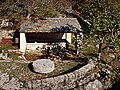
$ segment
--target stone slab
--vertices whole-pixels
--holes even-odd
[[[49,73],[53,71],[54,69],[54,62],[49,59],[39,59],[35,61],[34,61],[32,65],[33,65],[33,70],[38,73]]]

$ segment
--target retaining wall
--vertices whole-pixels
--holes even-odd
[[[76,90],[74,89],[79,90],[88,90],[87,88],[91,87],[91,82],[93,84],[94,82],[94,87],[92,87],[96,89],[90,89],[93,90],[102,90],[102,85],[100,81],[99,80],[95,80],[92,82],[90,81],[92,81],[94,77],[94,74],[88,74],[89,71],[95,67],[96,66],[92,63],[90,63],[77,70],[73,72],[66,74],[55,77],[48,78],[39,80],[35,80],[23,82],[20,82],[18,79],[14,78],[10,79],[12,80],[8,80],[8,78],[7,74],[3,76],[7,77],[7,81],[4,80],[6,79],[0,79],[0,82],[2,82],[2,85],[0,85],[3,89],[8,90],[16,90],[14,89],[19,90],[67,90],[71,89]],[[88,84],[89,82],[90,84]],[[4,81],[1,81],[2,80]]]
[[[79,85],[83,85],[86,81],[80,80],[81,79],[85,76],[88,71],[92,69],[95,65],[93,64],[86,64],[88,65],[84,66],[78,70],[74,71],[74,72],[59,76],[51,78],[48,78],[40,80],[34,80],[30,82],[29,83],[29,88],[32,88],[36,90],[36,89],[47,90],[61,90],[61,89],[65,90],[74,88],[78,85],[79,87]]]

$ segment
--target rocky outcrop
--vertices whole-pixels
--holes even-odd
[[[10,80],[10,76],[6,73],[1,73],[0,71],[0,86],[2,89],[9,90],[26,90],[24,86],[23,87],[23,83],[19,81],[19,79],[12,77]]]
[[[26,88],[25,88],[23,83],[19,81],[19,79],[12,77],[12,79],[8,82],[2,85],[2,88],[6,90],[26,90]]]
[[[103,86],[101,82],[100,81],[96,79],[95,81],[91,82],[90,82],[86,85],[85,90],[103,90],[103,87],[101,86]]]

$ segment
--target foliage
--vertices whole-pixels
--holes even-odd
[[[94,54],[92,55],[97,54],[97,52],[95,48],[87,48],[83,49],[84,54],[88,55],[92,54]]]
[[[78,7],[77,6],[77,11],[79,11],[81,16],[83,16],[83,18],[87,19],[91,24],[89,32],[88,30],[87,30],[84,35],[86,39],[89,38],[95,38],[100,40],[96,42],[99,44],[99,48],[98,53],[101,53],[102,48],[107,47],[113,47],[114,50],[119,50],[120,42],[119,44],[120,40],[117,37],[118,30],[120,30],[120,8],[118,8],[118,7],[114,5],[117,1],[118,0],[91,0],[87,1],[89,0],[85,0],[83,1],[81,2],[83,3],[78,3],[81,1],[79,1],[76,3]],[[104,43],[104,47],[103,45]]]
[[[9,47],[5,46],[6,45],[1,45],[0,48],[1,49],[5,51],[6,53],[8,51]]]
[[[27,18],[32,18],[30,17],[34,18],[38,18],[51,17],[55,17],[57,15],[55,11],[52,9],[46,6],[45,7],[44,0],[43,1],[41,0],[40,1],[36,0],[3,0],[1,1],[0,2],[0,16],[2,19],[5,18],[10,19],[10,21],[12,21],[15,25],[17,21],[17,23],[19,23],[23,20]]]
[[[112,0],[89,0],[89,2],[85,2],[85,5],[79,7],[78,9],[81,10],[83,10],[79,12],[83,14],[85,19],[86,19],[92,24],[91,27],[91,31],[93,31],[89,33],[93,34],[92,33],[95,35],[96,34],[98,35],[102,33],[103,32],[108,32],[112,33],[113,28],[115,32],[116,31],[118,30],[120,26],[119,22],[120,18],[120,10],[115,8],[115,9],[112,7],[114,3],[113,4]]]

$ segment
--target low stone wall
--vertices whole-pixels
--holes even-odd
[[[31,88],[35,90],[41,90],[39,89],[44,90],[66,90],[76,88],[83,88],[79,86],[81,86],[90,81],[91,77],[89,79],[85,78],[84,78],[88,71],[92,69],[95,65],[91,63],[92,64],[86,64],[88,65],[84,66],[78,70],[74,71],[74,72],[59,76],[51,78],[48,78],[40,80],[34,80],[29,82],[28,84],[28,88],[31,89]]]
[[[90,63],[77,70],[73,72],[66,74],[55,77],[48,78],[39,80],[35,80],[23,82],[21,82],[17,79],[13,77],[13,78],[10,79],[8,74],[2,73],[4,74],[0,73],[0,87],[6,90],[16,90],[14,89],[19,90],[66,90],[70,89],[83,90],[83,89],[88,90],[88,88],[94,88],[90,90],[102,90],[102,85],[100,81],[98,80],[94,80],[93,82],[89,82],[93,80],[94,76],[94,74],[89,74],[87,75],[88,72],[96,66],[92,63]],[[91,83],[92,85],[94,82],[94,87],[91,87]],[[93,89],[96,88],[98,89]]]

